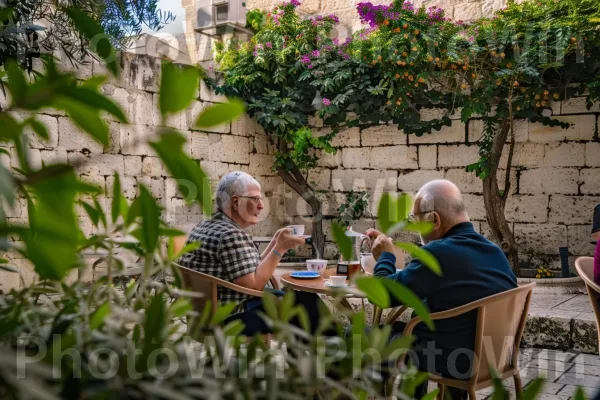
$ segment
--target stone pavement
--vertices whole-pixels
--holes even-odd
[[[597,353],[593,355],[569,351],[565,352],[545,349],[521,349],[520,363],[521,367],[521,377],[525,386],[538,377],[545,377],[546,381],[542,389],[542,393],[535,400],[569,400],[575,393],[577,386],[581,386],[589,400],[600,391],[600,358]],[[484,399],[491,398],[492,389],[485,389],[478,392],[478,399]],[[513,379],[504,381],[505,386],[509,388],[514,398],[515,393]]]

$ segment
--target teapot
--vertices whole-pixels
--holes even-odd
[[[352,275],[360,270],[361,264],[361,250],[364,243],[367,242],[370,250],[371,243],[369,237],[363,234],[353,231],[352,227],[349,227],[345,233],[352,241],[352,251],[350,259],[344,259],[343,255],[340,255],[340,259],[337,268],[336,274]]]

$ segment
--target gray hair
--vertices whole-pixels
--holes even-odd
[[[421,188],[417,194],[420,199],[419,211],[423,213],[435,211],[444,219],[448,221],[454,221],[462,217],[468,217],[466,207],[461,192],[455,184],[448,180],[435,180],[428,183]]]
[[[249,185],[254,184],[260,189],[260,185],[256,179],[247,173],[240,171],[235,171],[227,174],[220,180],[216,194],[216,200],[217,208],[221,210],[228,209],[231,205],[231,200],[233,196],[242,196],[247,193]]]

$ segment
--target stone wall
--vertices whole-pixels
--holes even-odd
[[[555,269],[560,267],[558,247],[569,246],[571,256],[590,255],[593,249],[589,237],[592,208],[600,202],[600,142],[598,136],[598,105],[588,111],[583,98],[552,104],[554,115],[574,124],[571,129],[565,130],[517,121],[517,145],[511,177],[512,187],[506,213],[520,245],[523,266],[548,266]],[[334,143],[344,148],[335,155],[323,155],[316,170],[310,172],[309,178],[323,200],[325,231],[330,239],[330,222],[349,190],[368,189],[372,194],[371,209],[368,217],[354,224],[355,229],[362,230],[375,225],[374,212],[380,193],[387,190],[414,192],[425,182],[442,177],[452,180],[464,191],[470,215],[478,229],[489,236],[482,196],[482,183],[474,174],[465,172],[465,166],[478,159],[476,144],[482,133],[482,122],[474,120],[465,125],[456,118],[451,126],[431,135],[420,137],[408,136],[388,125],[362,130],[355,128],[340,132]],[[263,181],[270,196],[269,213],[275,205],[276,215],[266,214],[266,219],[253,231],[257,234],[270,234],[283,222],[297,222],[310,224],[310,211],[306,203],[282,184],[269,168],[273,158],[265,136],[254,137],[248,166],[249,170]],[[339,0],[302,0],[298,11],[305,16],[334,13],[340,17],[340,25],[335,34],[343,38],[362,28],[355,8],[359,1]],[[446,15],[456,20],[473,20],[505,6],[507,0],[415,0],[415,5],[444,7]],[[211,39],[193,31],[196,4],[191,0],[181,0],[188,17],[186,33],[191,57],[202,64],[211,61]],[[270,9],[276,2],[272,0],[248,0],[248,8]],[[233,162],[239,159],[222,151],[220,162]],[[389,0],[371,0],[375,4],[389,4]],[[404,235],[404,239],[417,241],[415,236]],[[329,245],[326,255],[331,256],[334,249]],[[284,216],[278,207],[284,203]]]
[[[159,201],[166,220],[175,226],[196,222],[202,218],[199,207],[186,205],[185,201],[177,191],[177,184],[164,169],[160,160],[146,142],[153,137],[160,121],[158,110],[158,91],[161,60],[152,57],[125,53],[121,58],[122,74],[120,80],[110,79],[102,87],[103,93],[117,102],[128,117],[129,124],[122,124],[108,117],[111,140],[110,145],[105,148],[82,132],[61,112],[46,110],[37,117],[48,127],[49,140],[45,141],[34,138],[30,139],[30,157],[34,165],[38,167],[56,162],[83,163],[78,170],[79,175],[85,180],[106,190],[107,195],[98,197],[102,206],[110,207],[114,172],[118,172],[121,177],[122,193],[130,200],[136,198],[139,183],[145,184]],[[187,151],[194,159],[200,161],[215,183],[226,172],[240,169],[248,171],[251,164],[255,164],[261,160],[251,155],[254,147],[254,126],[244,120],[203,131],[195,131],[190,127],[198,114],[211,102],[223,100],[210,93],[203,85],[198,90],[198,99],[187,111],[169,119],[166,124],[181,131],[189,140]],[[12,264],[21,270],[26,285],[38,278],[31,265],[12,251],[8,255]],[[27,202],[21,197],[13,209],[8,210],[8,221],[15,224],[27,224]],[[21,286],[18,274],[0,271],[0,290],[4,291]],[[74,70],[81,79],[100,74],[106,74],[106,70],[98,63],[94,62]],[[95,233],[95,229],[82,207],[77,210],[85,234]],[[0,160],[5,166],[18,167],[18,160],[13,148],[7,148],[11,156],[0,154]],[[82,272],[84,281],[99,276],[103,271],[90,269]],[[267,147],[259,135],[257,146]],[[7,98],[1,97],[0,104],[3,108],[7,103]],[[87,259],[96,260],[98,255],[88,254]],[[68,279],[73,280],[78,277],[75,270]],[[17,117],[26,118],[26,113],[18,113]],[[64,69],[70,68],[70,64],[62,63]]]

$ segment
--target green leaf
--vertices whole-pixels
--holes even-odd
[[[142,218],[142,243],[146,251],[150,253],[154,251],[158,243],[159,237],[159,226],[160,210],[155,200],[145,186],[146,185],[140,185],[140,193],[139,197],[140,201],[140,214]]]
[[[97,329],[103,324],[104,320],[110,311],[110,302],[107,301],[99,307],[96,310],[90,317],[89,328],[93,330]]]
[[[167,326],[167,319],[165,301],[162,295],[153,296],[149,306],[145,309],[144,334],[144,343],[141,356],[139,362],[143,367],[147,367],[147,361],[148,357],[155,349],[160,348],[164,331]]]
[[[91,205],[88,203],[84,201],[82,201],[78,202],[82,205],[90,219],[93,225],[96,227],[98,226],[99,218],[99,214],[97,210]]]
[[[390,305],[390,300],[389,295],[387,291],[381,282],[382,280],[372,277],[361,277],[356,280],[357,287],[366,294],[370,302],[377,306],[381,308],[388,308]]]
[[[184,254],[194,251],[200,248],[202,243],[198,242],[194,242],[186,245],[180,250],[178,254],[174,255],[171,259],[171,260],[175,260],[179,258]]]
[[[396,281],[389,279],[380,279],[383,285],[396,300],[405,305],[412,308],[417,315],[423,319],[423,320],[430,329],[434,328],[433,322],[430,318],[428,309],[422,301],[409,289]]]
[[[385,233],[396,224],[407,219],[412,207],[412,200],[409,195],[403,193],[398,197],[397,197],[390,193],[384,193],[380,201],[378,209],[378,224],[382,232]]]
[[[425,250],[412,243],[395,243],[396,246],[404,250],[419,260],[436,274],[440,276],[442,275],[441,268],[439,262],[432,254]]]
[[[293,318],[295,316],[297,317],[303,330],[307,332],[310,332],[310,320],[306,310],[303,306],[299,305],[295,306],[291,317]]]
[[[404,225],[403,229],[407,231],[416,232],[425,235],[429,234],[432,230],[433,228],[433,224],[429,222],[408,222]]]
[[[217,325],[222,323],[233,311],[237,307],[237,303],[233,302],[229,302],[231,303],[226,303],[218,307],[216,313],[211,317],[210,325]]]
[[[117,61],[117,55],[115,50],[112,46],[109,39],[100,25],[83,11],[75,7],[63,9],[65,12],[73,22],[79,32],[89,40],[90,44],[90,49],[99,55],[106,63],[108,69],[117,77],[119,73],[119,69]]]
[[[527,387],[524,391],[523,396],[521,400],[534,400],[541,391],[543,387],[545,382],[545,378],[538,378],[533,381],[527,385]]]
[[[106,216],[104,211],[100,204],[99,205],[98,198],[96,197],[94,197],[94,204],[96,209],[98,213],[99,218],[105,228],[106,227],[108,226]]]
[[[263,297],[262,299],[263,307],[268,317],[269,317],[274,320],[278,320],[277,304],[277,300],[276,296],[271,293],[267,292],[265,292]]]
[[[103,75],[98,75],[89,78],[86,80],[82,82],[81,87],[82,87],[98,91],[100,87],[104,84],[107,79],[107,77]]]
[[[77,248],[79,244],[79,228],[75,211],[76,197],[82,188],[87,188],[77,178],[72,167],[64,165],[51,165],[37,172],[45,178],[31,181],[27,188],[31,191],[36,202],[28,201],[28,211],[30,226],[30,230],[23,232],[22,236],[26,247],[26,255],[35,266],[35,270],[42,279],[60,280],[73,268],[77,266]]]
[[[49,138],[49,134],[47,129],[46,126],[34,118],[28,118],[25,123],[31,126],[31,127],[38,136],[42,138],[47,140]]]
[[[346,234],[346,230],[341,225],[334,221],[332,224],[332,233],[334,241],[340,250],[341,253],[344,260],[350,260],[352,256],[352,240]]]
[[[127,123],[127,119],[125,115],[118,105],[108,98],[92,89],[85,87],[68,87],[61,90],[62,94],[90,107],[91,108],[103,110],[114,116],[123,123]]]
[[[573,399],[574,400],[586,400],[587,398],[583,389],[579,386],[578,386],[574,394]]]
[[[200,167],[198,163],[191,159],[183,150],[183,146],[187,141],[180,133],[167,129],[160,133],[160,142],[151,142],[150,145],[156,152],[163,162],[173,177],[177,180],[179,189],[185,197],[197,201],[201,206],[205,214],[209,215],[212,211],[212,199],[210,182],[209,178]]]
[[[189,312],[193,310],[193,308],[190,302],[186,299],[179,298],[174,302],[173,302],[169,308],[171,315],[176,318],[179,318],[184,316]]]
[[[279,303],[279,307],[280,313],[279,313],[281,321],[286,322],[290,320],[293,315],[293,310],[295,298],[295,295],[293,291],[287,291]]]
[[[106,146],[109,144],[109,131],[107,126],[99,115],[97,110],[65,96],[58,96],[54,99],[53,106],[56,108],[61,109],[66,111],[76,125],[91,135],[96,140]]]
[[[437,388],[431,392],[429,392],[424,396],[423,396],[421,400],[432,400],[436,399],[438,394],[441,391],[439,390],[441,389]]]
[[[200,72],[197,68],[188,66],[177,66],[170,62],[163,62],[162,67],[159,100],[159,108],[164,121],[167,114],[172,113],[176,113],[184,110],[191,105],[195,98],[199,85]]]
[[[7,201],[10,206],[14,207],[15,203],[15,199],[16,189],[14,178],[12,174],[5,168],[3,164],[0,164],[0,193]]]
[[[208,128],[220,125],[236,119],[245,113],[245,103],[236,99],[232,99],[228,103],[216,104],[208,108],[201,113],[193,125],[197,128]]]
[[[111,205],[111,213],[112,223],[116,223],[121,211],[121,197],[122,195],[121,190],[121,186],[119,174],[116,171],[114,175],[113,186],[113,195]]]
[[[18,103],[24,96],[27,89],[27,83],[23,74],[23,72],[16,62],[16,61],[10,59],[6,61],[4,67],[8,76],[8,88],[12,96],[14,103]]]

